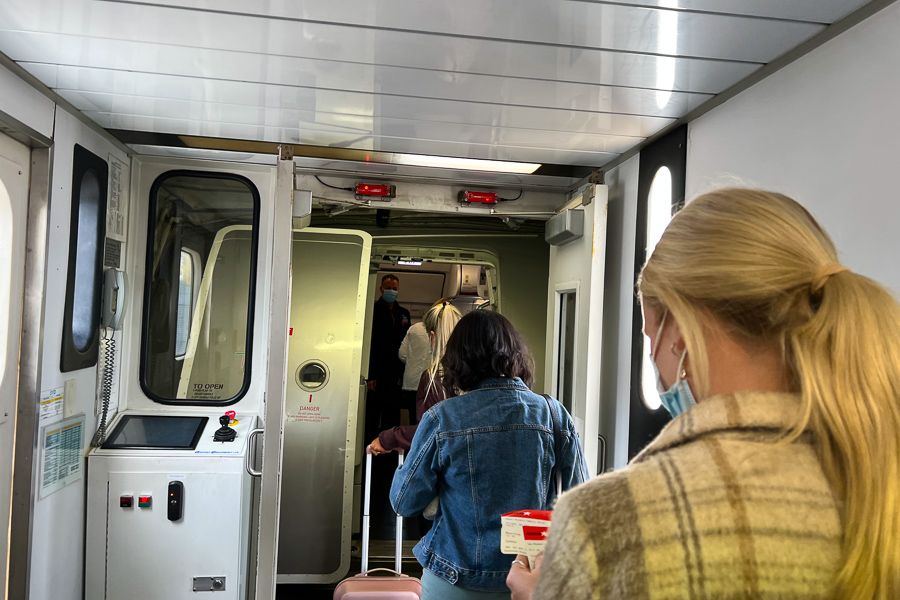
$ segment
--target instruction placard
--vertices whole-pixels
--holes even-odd
[[[54,421],[60,418],[64,415],[65,387],[61,386],[42,391],[40,399],[40,412],[39,421],[41,425]]]
[[[107,222],[106,237],[125,243],[127,234],[127,198],[124,191],[126,164],[109,154],[109,197],[107,211]]]
[[[61,489],[67,485],[81,479],[83,475],[83,464],[82,451],[84,435],[84,415],[79,415],[54,424],[42,427],[40,441],[40,462],[41,468],[39,496],[42,499]]]

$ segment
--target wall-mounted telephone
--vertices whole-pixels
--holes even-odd
[[[124,297],[125,285],[124,272],[117,269],[107,269],[104,273],[101,306],[101,316],[100,321],[102,326],[113,329],[120,329],[125,305]]]
[[[117,269],[107,269],[104,273],[101,300],[101,350],[103,358],[102,367],[99,372],[99,382],[97,402],[99,418],[98,423],[98,428],[90,444],[95,447],[99,447],[105,440],[115,371],[116,355],[116,341],[113,333],[107,330],[117,330],[121,328],[125,305],[125,281],[124,272]]]

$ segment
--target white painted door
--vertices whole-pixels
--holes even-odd
[[[27,147],[0,133],[0,521],[0,590],[6,590],[8,556],[11,483],[13,456],[13,437],[17,391],[19,350],[23,304],[25,254],[25,242],[30,151]]]
[[[598,473],[600,401],[600,372],[604,274],[606,246],[607,186],[597,185],[583,193],[584,201],[593,196],[589,203],[574,210],[584,210],[584,232],[582,237],[562,246],[551,246],[549,272],[547,338],[548,349],[545,368],[545,391],[562,401],[571,412],[583,444],[586,459],[591,473]]]

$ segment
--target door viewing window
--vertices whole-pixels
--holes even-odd
[[[560,313],[558,327],[559,337],[558,344],[557,398],[566,408],[570,413],[572,409],[575,344],[576,290],[559,292],[559,299]]]
[[[238,401],[246,392],[250,378],[259,204],[259,193],[249,180],[235,175],[182,171],[162,174],[151,187],[142,341],[141,386],[150,398],[161,403],[228,404]]]
[[[180,256],[176,334],[176,358],[183,358],[187,349],[187,344],[190,332],[194,305],[196,298],[197,287],[194,276],[195,268],[195,255],[199,263],[199,256],[195,251],[182,249]]]

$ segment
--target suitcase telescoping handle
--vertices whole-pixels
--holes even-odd
[[[366,467],[363,511],[362,536],[362,553],[361,570],[362,574],[366,574],[368,570],[370,534],[370,505],[372,470],[372,454],[371,449],[367,447],[366,452]],[[396,517],[395,548],[395,573],[401,575],[402,549],[403,517],[398,513]],[[404,457],[403,451],[398,449],[398,466],[402,466]]]

